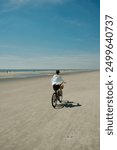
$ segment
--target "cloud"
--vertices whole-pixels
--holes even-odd
[[[23,6],[28,5],[40,5],[51,4],[55,5],[56,4],[63,4],[72,0],[6,0],[2,2],[0,2],[0,6],[1,12],[11,11],[12,10],[17,9]]]
[[[61,18],[63,17],[59,18],[63,23],[76,26],[82,26],[82,24],[78,22],[80,21],[78,20],[77,20],[70,18]]]
[[[1,45],[0,43],[0,49],[10,49],[19,48],[17,46],[13,45],[9,44],[11,45],[7,44],[2,45],[4,44]]]
[[[29,0],[10,0],[9,3],[9,5],[14,7],[17,6],[15,7],[24,5],[29,2]]]
[[[76,20],[65,20],[66,23],[77,26],[81,26],[81,24]]]
[[[33,68],[38,69],[53,69],[57,68],[64,69],[99,69],[99,56],[98,56],[95,54],[82,54],[78,55],[70,55],[54,56],[56,55],[48,56],[44,56],[22,57],[18,56],[6,55],[0,56],[0,68],[2,69],[13,68],[18,68],[26,69],[24,68],[31,69]]]

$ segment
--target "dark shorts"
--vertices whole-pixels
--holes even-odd
[[[54,84],[53,87],[53,88],[56,92],[60,87],[60,85],[58,85]]]

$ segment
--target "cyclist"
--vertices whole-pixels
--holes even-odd
[[[64,87],[63,82],[64,84],[64,81],[60,75],[58,74],[60,74],[60,70],[56,70],[56,74],[53,76],[51,80],[52,82],[53,89],[56,91],[59,89],[63,89]]]

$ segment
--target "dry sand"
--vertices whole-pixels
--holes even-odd
[[[65,105],[65,107],[57,109],[52,108],[51,103],[51,96],[53,91],[51,87],[51,81],[50,83],[51,76],[38,78],[22,79],[9,80],[5,81],[0,81],[0,150],[99,150],[100,148],[100,122],[100,118],[99,107],[100,109],[99,100],[99,71],[95,72],[90,72],[86,73],[63,75],[64,79],[67,83],[64,89],[64,102],[69,101],[68,105]],[[75,106],[78,102],[81,106]]]

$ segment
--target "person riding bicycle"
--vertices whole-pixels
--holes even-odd
[[[63,82],[64,84],[64,82],[63,78],[58,74],[60,74],[60,70],[56,70],[56,74],[53,76],[51,80],[52,82],[53,89],[56,91],[59,89],[63,89],[64,87]]]

